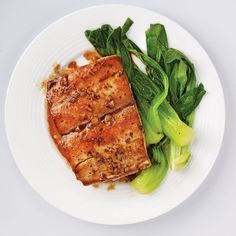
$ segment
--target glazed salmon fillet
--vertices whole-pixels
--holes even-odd
[[[48,103],[48,109],[49,127],[51,135],[59,150],[66,159],[77,177],[84,185],[88,185],[102,182],[113,181],[138,172],[143,169],[151,165],[146,148],[143,130],[138,112],[127,77],[124,73],[121,62],[118,56],[111,56],[100,59],[94,63],[80,67],[69,68],[56,78],[48,83],[47,99]]]
[[[94,63],[73,69],[67,71],[68,75],[60,77],[55,80],[50,82],[51,87],[47,94],[48,101],[50,105],[50,112],[52,116],[59,133],[64,134],[68,133],[80,125],[85,124],[90,121],[94,116],[99,118],[115,110],[128,105],[134,103],[130,87],[127,79],[124,73],[119,57],[115,56],[111,56],[109,57],[103,58]]]
[[[60,144],[62,152],[69,162],[78,179],[82,181],[84,185],[100,182],[115,180],[128,175],[135,173],[140,170],[150,166],[150,162],[145,148],[144,137],[138,114],[135,105],[132,105],[112,114],[107,115],[103,120],[93,127],[84,129],[82,132],[74,132],[62,137]]]

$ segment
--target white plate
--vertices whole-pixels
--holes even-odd
[[[61,210],[73,216],[87,221],[105,224],[129,224],[144,221],[159,216],[180,204],[194,192],[204,180],[211,169],[217,157],[223,137],[225,118],[224,98],[219,78],[212,63],[204,50],[192,36],[176,23],[165,17],[155,12],[137,7],[124,5],[103,5],[77,11],[60,19],[48,27],[35,38],[22,55],[15,68],[11,78],[7,94],[5,116],[7,135],[11,150],[17,165],[25,178],[36,192],[40,194],[45,200]],[[132,190],[127,184],[119,184],[114,191],[107,191],[106,186],[100,188],[88,187],[83,187],[81,183],[75,179],[74,175],[54,146],[48,132],[45,107],[45,96],[39,88],[40,82],[48,77],[52,70],[52,64],[59,63],[65,65],[71,60],[77,58],[81,64],[85,62],[81,58],[83,51],[91,47],[84,35],[84,30],[95,28],[106,22],[114,26],[120,26],[128,16],[135,22],[128,34],[141,48],[145,50],[145,31],[151,23],[159,22],[165,25],[170,45],[183,51],[192,61],[196,67],[198,80],[203,82],[207,92],[196,114],[195,128],[197,135],[192,145],[192,160],[187,168],[179,172],[169,172],[168,176],[162,185],[155,193],[148,195],[140,195]]]

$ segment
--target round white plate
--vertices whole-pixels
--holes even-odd
[[[5,112],[6,129],[9,143],[14,159],[22,174],[32,187],[36,191],[48,202],[57,208],[73,216],[87,221],[104,224],[129,224],[144,221],[159,216],[180,204],[194,192],[204,180],[211,169],[217,157],[223,137],[225,118],[224,98],[219,78],[212,63],[204,50],[194,38],[179,25],[167,18],[155,12],[138,7],[123,5],[103,5],[80,10],[64,17],[52,24],[37,36],[24,52],[17,64],[11,78],[7,94]],[[207,92],[198,110],[194,127],[197,133],[192,145],[192,159],[187,168],[178,172],[169,172],[168,176],[160,188],[151,195],[139,195],[126,184],[117,185],[115,190],[108,192],[105,185],[99,188],[85,187],[79,182],[55,147],[49,135],[47,124],[45,106],[45,95],[40,88],[40,83],[47,78],[52,71],[52,66],[56,63],[66,64],[73,59],[78,59],[79,63],[87,63],[82,57],[83,52],[91,47],[84,35],[85,29],[93,29],[107,23],[116,26],[122,25],[128,16],[135,22],[128,34],[141,48],[145,50],[145,31],[151,23],[161,23],[165,25],[168,36],[170,46],[182,50],[192,61],[196,67],[198,81],[203,82]]]

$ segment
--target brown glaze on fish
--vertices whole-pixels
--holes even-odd
[[[48,81],[47,88],[48,114],[49,127],[51,135],[59,150],[69,163],[77,178],[85,185],[95,184],[101,182],[114,181],[137,172],[150,166],[150,161],[147,154],[143,132],[139,116],[128,80],[125,74],[120,60],[118,56],[110,56],[99,59],[97,62],[91,64],[79,67],[73,62],[69,68],[57,73],[55,79]]]

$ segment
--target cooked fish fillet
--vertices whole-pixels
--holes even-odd
[[[51,87],[50,88],[47,95],[48,101],[50,105],[50,112],[57,128],[59,133],[63,134],[68,133],[79,125],[87,123],[94,117],[101,117],[115,110],[134,102],[129,84],[122,67],[119,57],[115,56],[111,56],[100,59],[95,63],[69,70],[67,75],[58,78],[54,81],[50,82]]]
[[[142,169],[149,167],[151,163],[147,154],[144,137],[138,112],[135,104],[127,77],[123,72],[123,68],[119,57],[115,56],[110,56],[98,60],[97,62],[85,66],[69,68],[60,73],[56,78],[48,83],[47,99],[48,101],[48,117],[50,132],[58,148],[62,154],[67,160],[78,179],[85,185],[108,181],[113,181],[138,172]]]
[[[132,105],[112,114],[107,115],[103,120],[93,127],[87,128],[81,132],[73,132],[67,135],[64,135],[61,141],[60,146],[62,152],[69,162],[78,179],[82,181],[84,185],[95,184],[93,183],[115,180],[120,178],[137,172],[142,169],[146,168],[150,166],[150,161],[146,151],[143,134],[139,117],[135,105]]]

